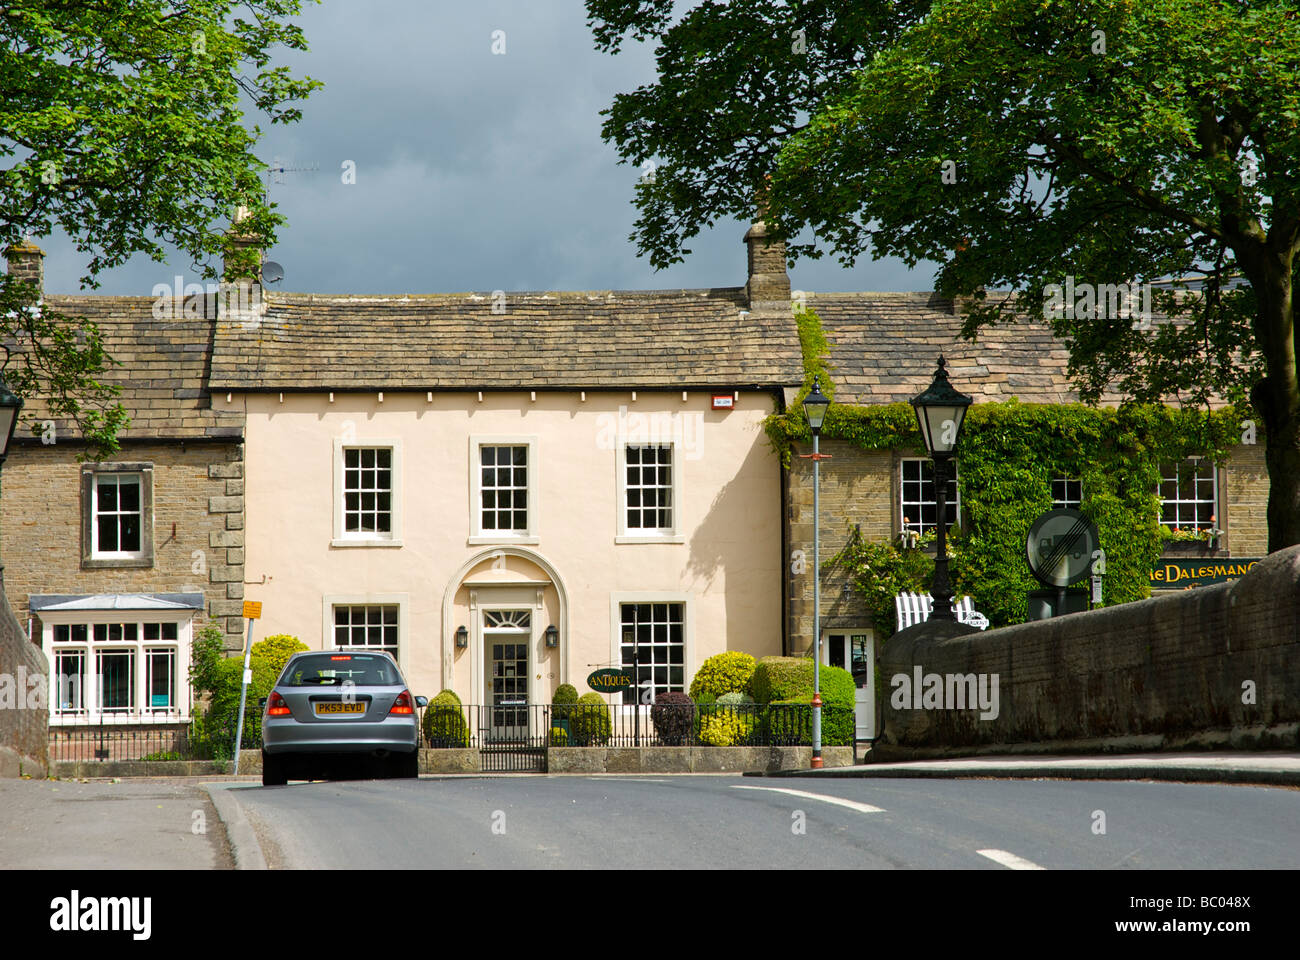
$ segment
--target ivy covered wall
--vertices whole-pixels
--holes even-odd
[[[1107,561],[1103,600],[1106,606],[1140,599],[1150,594],[1149,572],[1163,551],[1167,532],[1158,525],[1160,501],[1156,492],[1162,465],[1201,455],[1223,465],[1242,438],[1242,412],[1234,409],[1211,411],[1125,403],[1118,409],[1074,404],[1029,404],[1012,400],[971,405],[959,444],[958,471],[961,523],[949,539],[954,591],[972,596],[994,626],[1025,621],[1028,593],[1041,588],[1028,569],[1024,554],[1026,533],[1036,517],[1052,507],[1052,479],[1066,477],[1082,480],[1082,511],[1097,524]],[[822,565],[848,575],[882,637],[893,631],[893,597],[902,589],[927,590],[933,570],[933,558],[923,550],[903,549],[896,539],[886,542],[853,534],[842,551]],[[926,456],[912,408],[906,402],[870,406],[831,403],[821,434],[865,451],[900,451],[906,456]],[[804,310],[798,318],[806,372],[805,393],[817,374],[825,393],[834,399],[834,371],[826,360],[830,350],[816,313]],[[772,415],[765,430],[788,466],[794,445],[812,443],[801,405],[802,393],[785,414]],[[835,517],[823,517],[823,529],[835,523]],[[830,460],[822,472],[836,469]]]

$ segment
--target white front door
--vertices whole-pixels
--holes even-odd
[[[850,629],[824,630],[821,647],[823,664],[849,670],[855,681],[855,723],[857,740],[874,740],[876,735],[875,685],[874,662],[874,637],[871,629]]]
[[[528,736],[529,652],[532,634],[531,613],[526,610],[484,610],[482,634],[484,647],[485,681],[484,702],[490,739],[495,740],[521,739]]]

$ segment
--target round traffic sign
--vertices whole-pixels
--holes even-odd
[[[1027,538],[1026,553],[1031,572],[1045,585],[1060,588],[1073,584],[1087,577],[1092,567],[1094,552],[1100,549],[1099,537],[1096,526],[1078,510],[1062,508],[1045,512],[1032,525]]]

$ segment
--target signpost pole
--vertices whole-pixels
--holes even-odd
[[[251,658],[251,638],[254,620],[260,616],[261,603],[245,602],[243,606],[243,612],[248,621],[246,638],[239,710],[234,759],[234,775],[238,775],[240,755],[242,744],[242,731],[244,722],[247,691],[251,678],[250,662]]]

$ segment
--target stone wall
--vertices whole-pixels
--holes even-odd
[[[152,463],[154,564],[148,567],[82,568],[82,469],[76,458],[81,449],[65,444],[44,445],[28,441],[14,447],[4,466],[0,518],[10,603],[22,623],[29,616],[28,599],[31,594],[72,594],[204,592],[207,617],[223,628],[228,649],[242,649],[244,557],[243,447],[240,443],[189,441],[124,442],[114,461]],[[39,623],[33,623],[33,637],[39,637]]]
[[[899,520],[895,516],[894,476],[898,469],[894,453],[864,451],[840,440],[824,440],[820,446],[822,454],[831,454],[833,459],[822,461],[820,471],[820,548],[823,563],[844,547],[854,527],[860,526],[863,537],[870,540],[887,540],[897,531]],[[787,493],[787,524],[790,556],[786,558],[787,606],[787,633],[791,655],[800,656],[811,648],[813,631],[813,469],[810,461],[799,459],[799,454],[811,453],[811,445],[797,444],[791,459]],[[823,572],[821,591],[822,628],[862,628],[870,623],[870,617],[841,570]],[[794,552],[803,553],[804,573],[795,573],[792,568]]]
[[[1226,491],[1220,494],[1226,509],[1219,525],[1227,531],[1226,546],[1234,557],[1262,557],[1268,552],[1267,505],[1269,487],[1263,444],[1235,446],[1225,470]]]
[[[986,753],[1173,749],[1224,747],[1296,749],[1300,739],[1300,546],[1271,554],[1242,579],[1060,618],[958,636],[949,628],[921,625],[895,635],[885,646],[878,666],[884,686],[882,736],[872,749],[872,760]],[[952,700],[927,710],[923,699],[899,705],[903,687],[892,679],[901,675],[913,678],[917,667],[925,675],[998,678],[997,716],[981,719],[978,709],[954,709]]]
[[[48,661],[40,648],[28,642],[22,629],[8,609],[0,609],[0,778],[21,776],[45,777],[48,767]],[[0,604],[4,599],[3,583],[0,582]]]

